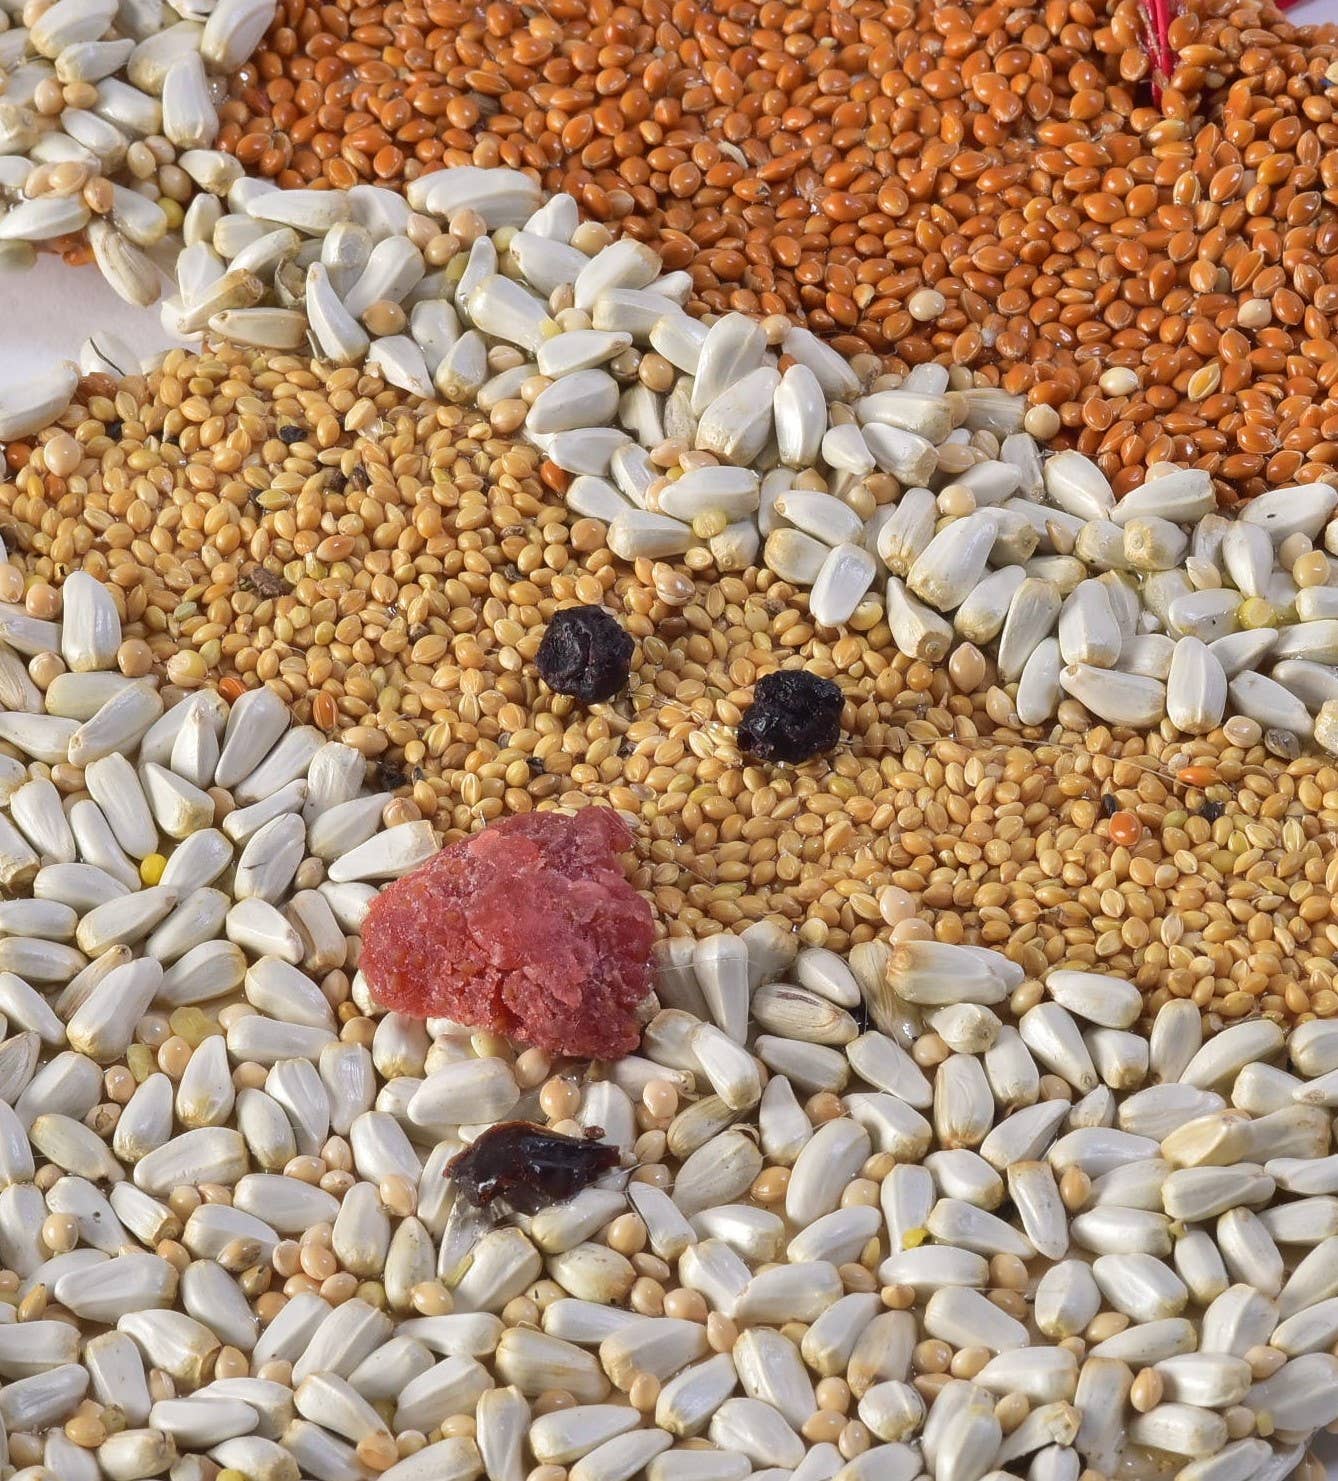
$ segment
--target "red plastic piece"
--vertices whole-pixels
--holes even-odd
[[[590,807],[573,816],[545,811],[506,818],[451,846],[379,895],[364,921],[360,965],[376,997],[387,1007],[414,1017],[445,1016],[559,1054],[608,1059],[630,1052],[640,1039],[634,1009],[649,991],[653,921],[650,907],[627,881],[619,855],[632,847],[632,833],[610,809]]]
[[[1183,11],[1183,0],[1140,0],[1145,22],[1144,49],[1152,65],[1151,86],[1154,102],[1160,105],[1163,87],[1173,75],[1179,59],[1175,50],[1171,47],[1169,35],[1171,24]],[[1301,0],[1273,0],[1276,9],[1284,13],[1294,8]]]
[[[1170,45],[1169,33],[1172,22],[1181,12],[1181,0],[1141,0],[1146,23],[1144,48],[1152,65],[1151,85],[1154,101],[1160,106],[1163,85],[1173,76],[1178,60],[1177,55]]]

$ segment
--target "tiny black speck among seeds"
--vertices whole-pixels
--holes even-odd
[[[1119,810],[1119,800],[1112,794],[1103,794],[1100,800],[1100,809],[1103,817],[1110,818]]]
[[[108,438],[114,442],[119,442],[123,435],[124,426],[121,420],[117,419],[109,422],[105,425],[105,431]]]
[[[527,1122],[514,1121],[495,1124],[449,1162],[445,1170],[471,1204],[486,1208],[496,1199],[504,1200],[514,1211],[532,1215],[550,1205],[567,1200],[590,1184],[602,1173],[619,1165],[620,1156],[617,1147],[601,1141],[561,1135]]]
[[[763,676],[755,686],[753,703],[743,715],[738,728],[738,744],[744,752],[763,761],[799,764],[835,747],[841,738],[840,722],[843,703],[840,688],[832,681],[805,670],[782,670]]]
[[[302,440],[306,434],[302,427],[294,424],[289,424],[280,428],[278,434],[281,440],[287,445],[292,445]]]
[[[394,791],[406,785],[410,779],[407,772],[400,766],[392,762],[384,761],[378,761],[375,766],[381,785],[389,790]]]
[[[1206,801],[1199,810],[1200,816],[1210,822],[1214,822],[1225,814],[1226,809],[1224,804],[1214,801]]]
[[[583,605],[559,610],[548,625],[535,658],[541,679],[555,692],[575,697],[585,704],[608,701],[628,684],[634,643],[611,613],[599,606]]]

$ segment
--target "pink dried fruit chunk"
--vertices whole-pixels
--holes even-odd
[[[612,1059],[633,1050],[640,1036],[634,1010],[650,989],[651,909],[627,881],[619,855],[632,847],[631,831],[612,810],[588,807],[573,817],[549,811],[506,818],[455,844],[381,893],[364,921],[361,967],[379,1002],[412,1017],[446,1016],[558,1054]]]

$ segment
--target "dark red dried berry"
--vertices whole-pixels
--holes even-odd
[[[447,1164],[446,1172],[466,1199],[477,1207],[487,1207],[496,1199],[501,1199],[517,1212],[533,1215],[548,1206],[572,1198],[601,1174],[619,1165],[620,1157],[616,1146],[596,1140],[561,1135],[527,1122],[513,1121],[493,1125]]]
[[[575,697],[585,704],[608,701],[628,684],[634,642],[608,610],[591,604],[560,609],[550,621],[535,658],[541,679],[555,692]]]
[[[744,752],[762,761],[799,764],[835,747],[841,738],[842,692],[833,681],[804,670],[782,670],[764,676],[756,682],[753,703],[743,715],[738,728],[738,744]]]

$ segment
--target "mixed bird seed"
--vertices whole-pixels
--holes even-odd
[[[1337,1014],[1338,767],[1239,715],[1202,737],[1183,737],[1164,721],[1147,735],[1099,724],[1065,698],[1051,727],[1022,729],[992,661],[967,644],[938,666],[894,652],[887,631],[815,631],[800,592],[758,569],[693,583],[687,603],[663,601],[666,566],[620,563],[603,544],[603,527],[563,511],[541,480],[537,452],[494,436],[483,416],[455,406],[421,407],[373,375],[222,346],[202,358],[177,352],[148,381],[88,382],[64,425],[9,450],[13,480],[0,486],[0,509],[28,575],[11,574],[7,595],[47,618],[59,612],[59,581],[79,566],[109,580],[125,620],[124,670],[190,689],[218,685],[227,699],[267,682],[301,720],[361,751],[451,841],[507,813],[606,801],[638,819],[636,883],[672,930],[702,935],[772,917],[795,927],[805,942],[844,951],[891,929],[998,947],[1036,975],[1060,960],[1136,980],[1155,1010],[1167,996],[1192,998],[1216,1024],[1260,1011],[1281,1021]],[[799,769],[758,764],[738,751],[738,727],[764,675],[798,667],[837,682],[845,698],[837,751]],[[634,641],[629,689],[592,709],[552,692],[539,676],[537,650],[557,611],[575,605],[604,605]]]
[[[39,250],[59,250],[71,265],[95,261],[114,291],[129,303],[147,306],[157,301],[162,283],[154,251],[174,239],[195,199],[197,217],[243,173],[236,160],[213,149],[226,80],[247,59],[275,16],[275,0],[5,0],[0,6],[0,268],[31,267]]]
[[[1332,40],[1290,27],[1268,3],[1180,6],[1168,39],[1178,64],[1153,102],[1146,7],[1138,0],[956,6],[913,0],[895,4],[560,4],[532,10],[501,2],[481,10],[423,0],[367,5],[287,0],[224,111],[219,143],[286,187],[411,182],[445,165],[513,166],[573,195],[585,215],[660,248],[670,267],[691,273],[694,310],[789,315],[851,354],[872,348],[902,370],[931,359],[984,369],[1003,386],[1050,408],[1123,494],[1158,460],[1200,465],[1230,499],[1326,473],[1338,455],[1327,365],[1336,308],[1327,264],[1334,250]]]
[[[1338,490],[1324,481],[1268,490],[1231,519],[1220,514],[1209,470],[1154,463],[1143,485],[1120,500],[1101,467],[1077,450],[1046,452],[1021,398],[976,383],[966,369],[920,364],[903,377],[851,362],[783,318],[759,322],[734,312],[704,324],[682,310],[688,280],[646,246],[583,226],[570,195],[543,200],[539,187],[516,170],[461,166],[412,181],[405,200],[377,186],[325,193],[240,180],[210,240],[193,240],[177,262],[178,293],[163,309],[178,331],[282,350],[309,340],[327,366],[359,364],[410,395],[486,411],[493,432],[522,434],[543,456],[539,475],[582,519],[608,524],[603,540],[617,558],[660,562],[657,593],[670,605],[691,600],[691,580],[662,563],[680,556],[689,573],[745,571],[760,564],[791,587],[807,588],[807,614],[819,629],[851,628],[920,662],[939,663],[960,639],[988,651],[1021,725],[1047,725],[1067,694],[1104,722],[1147,730],[1166,718],[1186,734],[1206,734],[1237,713],[1295,749],[1309,736],[1338,752],[1338,579],[1328,556],[1338,552]],[[38,431],[52,410],[40,385],[7,415],[10,435]],[[95,364],[109,357],[96,338],[86,348]]]
[[[602,223],[662,251],[693,311],[791,317],[850,354],[874,349],[899,373],[932,361],[971,369],[1032,403],[1125,493],[1157,462],[1192,463],[1210,474],[1223,500],[1324,477],[1337,456],[1324,367],[1335,313],[1326,267],[1334,226],[1327,207],[1335,43],[1283,24],[1271,6],[1201,7],[1176,15],[1167,42],[1178,63],[1152,103],[1145,8],[1136,0],[1039,7],[743,7],[737,16],[670,8],[568,6],[529,15],[503,3],[480,15],[445,4],[334,5],[248,0],[182,6],[10,0],[0,62],[7,75],[4,254],[29,261],[34,238],[62,244],[87,226],[94,255],[122,296],[147,304],[159,291],[153,256],[171,240],[209,237],[240,164],[211,149],[216,133],[247,167],[302,194],[312,187],[424,190],[443,166],[514,166],[571,195],[590,229]],[[233,101],[217,107],[204,67],[232,70],[259,43]],[[296,321],[274,313],[263,331],[290,349]]]
[[[305,4],[300,0],[0,0],[0,260],[21,266],[42,243],[95,259],[124,298],[147,306],[171,268],[163,327],[198,344],[144,367],[111,338],[0,393],[0,520],[0,976],[0,1469],[16,1481],[938,1481],[1282,1481],[1338,1416],[1338,1088],[1338,499],[1329,413],[1331,48],[1241,5],[1172,22],[1153,109],[1137,0],[1024,8],[675,8]],[[639,1051],[613,1063],[568,1061],[451,1020],[386,1012],[360,971],[360,927],[378,889],[500,816],[613,806],[636,830],[633,878],[662,931]],[[232,103],[210,74],[241,71]]]
[[[692,312],[787,315],[851,354],[874,348],[899,373],[931,360],[972,369],[1031,402],[1126,492],[1157,462],[1193,463],[1210,474],[1230,502],[1279,484],[1323,478],[1336,457],[1323,365],[1334,313],[1325,267],[1333,228],[1326,204],[1334,44],[1289,28],[1268,5],[1178,15],[1170,30],[1178,67],[1152,107],[1140,0],[1036,8],[897,6],[890,12],[745,7],[746,15],[577,7],[527,16],[503,4],[485,18],[442,5],[319,6],[289,0],[241,81],[243,100],[222,105],[222,138],[254,170],[302,193],[315,184],[422,190],[441,165],[516,166],[571,194],[586,222],[656,246],[682,280]],[[132,26],[126,40],[74,40],[67,71],[127,68],[130,78],[72,84],[113,95],[90,109],[57,98],[59,64],[28,39],[33,25],[46,51],[65,41],[67,11],[106,31],[102,9],[29,0],[4,34],[14,127],[70,141],[38,146],[38,178],[28,186],[28,155],[10,153],[5,184],[14,197],[13,254],[63,227],[52,211],[94,211],[102,267],[127,297],[152,302],[158,281],[145,250],[212,234],[236,171],[202,141],[174,164],[175,142],[157,130],[160,93],[214,115],[194,84],[165,90],[166,72],[196,69],[200,49],[242,57],[261,34],[273,0],[230,0],[173,24],[171,7],[122,6],[113,26]],[[108,225],[104,170],[130,154],[157,164],[123,186]],[[271,314],[266,332],[291,348],[295,321]],[[55,114],[26,106],[45,83]],[[95,200],[82,201],[78,172],[91,172]],[[62,131],[88,119],[87,143]],[[268,121],[245,133],[249,109]]]
[[[683,311],[688,276],[666,272],[658,253],[581,219],[571,196],[544,197],[519,171],[459,167],[413,183],[405,200],[379,187],[359,186],[347,192],[283,191],[262,182],[240,180],[228,194],[229,214],[196,231],[190,222],[162,319],[172,335],[278,350],[312,349],[332,365],[363,364],[411,395],[480,408],[500,434],[520,433],[545,454],[545,479],[579,515],[610,523],[609,547],[624,559],[683,557],[690,569],[740,570],[759,563],[812,591],[812,612],[828,627],[852,620],[880,571],[879,540],[901,488],[951,488],[945,514],[1039,493],[1039,455],[1022,400],[977,383],[969,371],[926,364],[905,377],[879,375],[875,356],[850,362],[779,315],[760,322],[736,312],[702,323]],[[38,392],[30,393],[32,423],[22,421],[23,391],[15,391],[7,421],[11,436],[39,429],[50,411]],[[83,368],[112,368],[132,354],[100,335],[85,345]],[[1001,546],[1020,559],[1038,544],[1009,507],[996,516],[1016,529]]]
[[[999,954],[903,930],[835,954],[775,922],[659,944],[639,1051],[605,1064],[561,1060],[456,1022],[384,1012],[359,970],[359,927],[378,889],[434,857],[436,836],[408,803],[367,789],[367,758],[303,725],[268,686],[227,701],[134,675],[113,589],[80,570],[0,607],[3,661],[0,976],[0,1427],[10,1481],[631,1481],[960,1481],[1094,1481],[1175,1475],[1178,1481],[1282,1481],[1338,1412],[1338,1181],[1331,1148],[1338,1028],[1317,1018],[1290,1030],[1258,1017],[1208,1035],[1193,1001],[1166,1001],[1142,1036],[1143,996],[1131,982],[1060,959],[1035,973]]]

